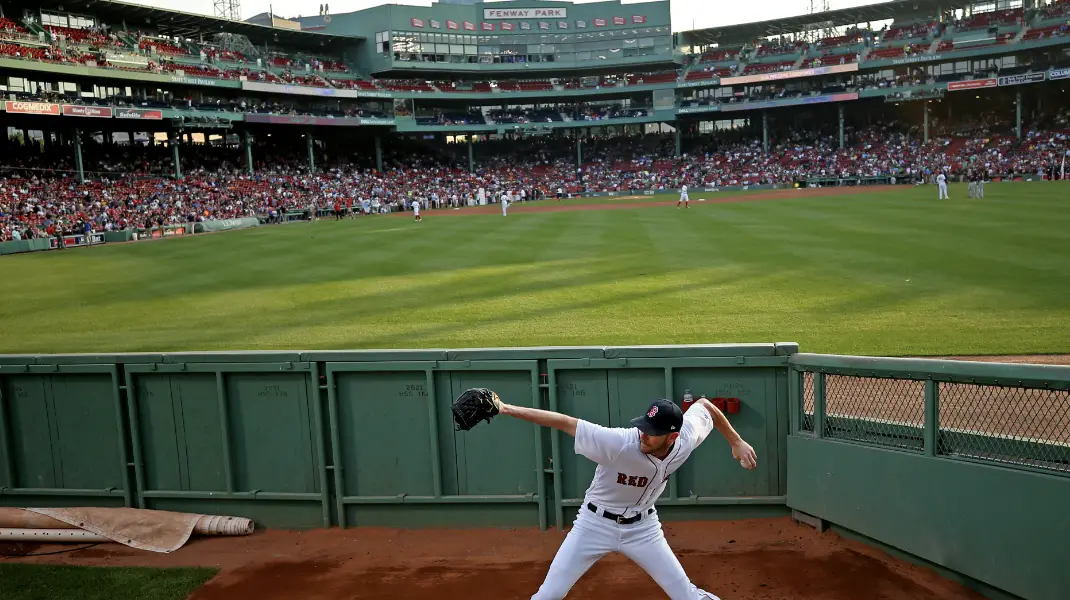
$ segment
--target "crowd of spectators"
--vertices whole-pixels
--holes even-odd
[[[309,172],[303,149],[265,145],[253,151],[258,160],[253,175],[245,173],[239,148],[215,145],[192,147],[183,152],[184,178],[171,179],[170,153],[164,146],[90,143],[85,151],[88,181],[77,183],[69,150],[57,144],[34,154],[15,141],[3,142],[0,170],[0,241],[92,231],[99,232],[249,216],[278,220],[287,210],[343,210],[361,215],[408,210],[417,201],[427,208],[459,207],[497,199],[505,192],[526,198],[578,196],[594,192],[632,192],[674,188],[796,183],[823,178],[895,177],[899,181],[928,181],[941,170],[954,177],[980,164],[991,178],[1057,173],[1070,138],[1070,109],[1038,117],[1019,142],[1011,133],[1008,118],[994,113],[958,118],[953,122],[933,117],[931,141],[922,144],[918,127],[889,121],[847,130],[847,147],[840,149],[835,134],[820,129],[783,131],[772,137],[768,154],[753,130],[739,130],[686,138],[683,157],[674,157],[674,138],[668,134],[584,139],[582,165],[576,165],[575,141],[544,137],[475,143],[476,170],[467,170],[467,145],[423,146],[423,142],[399,140],[388,145],[382,172],[374,169],[365,150],[323,157],[321,172]]]

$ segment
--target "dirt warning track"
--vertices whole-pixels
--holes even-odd
[[[121,566],[215,566],[221,573],[191,596],[190,600],[343,600],[401,599],[410,600],[497,600],[528,599],[538,588],[565,533],[555,531],[541,532],[536,529],[406,530],[379,528],[325,529],[298,532],[271,530],[240,538],[197,538],[172,555],[154,554],[110,544],[68,554],[5,560],[34,563]],[[929,570],[897,560],[877,550],[829,532],[820,534],[785,517],[736,521],[696,521],[665,524],[667,539],[695,583],[726,600],[772,600],[805,598],[809,600],[957,600],[982,598]],[[571,600],[657,599],[666,597],[643,570],[622,556],[608,555],[586,574],[567,597]],[[58,546],[42,545],[32,552],[55,550]]]

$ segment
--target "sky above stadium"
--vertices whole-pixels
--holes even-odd
[[[751,0],[738,2],[719,0],[672,0],[672,18],[674,31],[730,25],[800,15],[809,12],[810,0]],[[241,14],[244,19],[269,10],[269,6],[273,7],[275,14],[285,18],[314,15],[318,13],[319,0],[311,2],[300,0],[241,0]],[[408,0],[400,1],[378,0],[337,0],[328,2],[332,14],[350,12],[384,4],[431,6],[432,0]],[[157,7],[209,15],[213,14],[213,0],[144,0],[136,3]],[[830,0],[830,9],[839,9],[878,3],[878,0]],[[574,0],[578,4],[594,0]]]

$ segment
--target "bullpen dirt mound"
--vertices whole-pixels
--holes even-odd
[[[529,598],[538,588],[565,534],[531,529],[413,530],[364,528],[344,530],[266,531],[242,538],[200,538],[171,555],[151,554],[112,544],[66,555],[16,559],[20,562],[122,566],[216,566],[222,573],[191,596],[191,600],[293,600],[381,600],[387,598],[411,600],[504,600]],[[830,532],[819,534],[786,518],[739,521],[706,521],[666,524],[666,536],[695,583],[727,600],[773,600],[801,598],[816,600],[957,600],[982,598],[928,570],[896,560],[883,553]],[[623,597],[650,599],[665,597],[648,575],[627,559],[612,554],[601,561],[575,586],[569,600],[618,600]]]

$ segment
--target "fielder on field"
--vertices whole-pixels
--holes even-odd
[[[688,189],[686,185],[682,185],[681,188],[680,197],[678,201],[677,208],[679,208],[682,202],[684,204],[685,208],[689,208]]]
[[[949,199],[947,188],[947,183],[945,174],[942,172],[937,175],[936,180],[938,187],[939,199]]]
[[[507,212],[510,201],[509,194],[508,192],[503,192],[501,198],[502,216],[507,216]]]
[[[665,488],[669,476],[676,472],[715,427],[729,443],[733,456],[743,468],[753,469],[757,466],[755,450],[739,436],[722,412],[705,398],[700,398],[685,414],[673,401],[662,399],[654,401],[644,415],[632,420],[630,428],[609,428],[559,413],[500,403],[500,414],[560,430],[575,437],[574,451],[597,463],[595,474],[571,529],[554,559],[544,582],[531,600],[559,600],[564,598],[582,575],[607,553],[620,552],[642,567],[672,600],[719,600],[717,596],[693,585],[667,543],[654,504]]]

